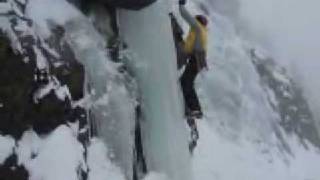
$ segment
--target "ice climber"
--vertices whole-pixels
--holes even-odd
[[[208,19],[203,15],[199,15],[193,16],[189,13],[185,7],[186,0],[179,0],[179,8],[182,18],[190,25],[189,33],[184,41],[182,37],[183,32],[173,15],[174,14],[170,14],[173,30],[175,38],[175,43],[177,51],[178,65],[179,70],[184,64],[186,66],[184,71],[180,79],[183,94],[185,103],[185,112],[187,117],[198,118],[202,118],[203,114],[202,112],[200,103],[194,87],[194,82],[198,74],[202,69],[207,68],[206,58],[207,48],[207,27]]]

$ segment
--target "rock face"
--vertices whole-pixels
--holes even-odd
[[[318,130],[316,129],[315,122],[313,115],[300,87],[286,74],[286,70],[275,63],[273,59],[269,58],[259,58],[253,50],[251,54],[253,62],[257,71],[260,76],[262,85],[266,91],[268,95],[269,102],[274,111],[278,112],[280,118],[279,125],[289,134],[296,134],[300,138],[300,142],[308,149],[308,143],[310,143],[319,148],[320,148],[320,138]]]
[[[121,152],[113,156],[113,160],[124,159],[129,162],[127,167],[132,167],[132,162],[130,158],[122,158],[120,154],[128,154],[133,153],[132,146],[129,142],[133,141],[131,133],[134,126],[136,101],[132,99],[136,96],[136,85],[124,66],[119,62],[101,63],[109,60],[109,49],[105,47],[104,40],[97,42],[96,36],[86,38],[88,33],[78,32],[80,40],[73,37],[74,41],[70,41],[70,26],[76,25],[71,22],[78,23],[84,26],[74,26],[80,31],[88,27],[87,31],[95,33],[95,27],[80,14],[71,21],[59,24],[44,18],[44,14],[32,16],[29,10],[41,10],[43,1],[31,1],[0,0],[0,137],[12,139],[12,149],[2,159],[0,155],[0,179],[13,180],[32,179],[33,172],[27,163],[39,162],[43,158],[49,169],[56,164],[42,157],[46,155],[55,159],[50,153],[54,154],[57,149],[68,148],[73,151],[61,151],[61,159],[70,158],[74,155],[80,159],[75,162],[82,164],[80,169],[72,168],[67,172],[79,174],[78,179],[87,179],[90,173],[87,167],[87,152],[91,142],[89,135],[97,135],[95,124],[97,117],[94,113],[90,98],[84,98],[85,94],[84,89],[93,88],[88,79],[89,71],[101,78],[97,83],[103,88],[109,85],[108,92],[111,98],[107,100],[103,99],[97,103],[101,111],[96,114],[101,115],[100,120],[106,125],[99,127],[102,131],[108,131],[110,139],[115,139],[113,144],[107,147],[123,149],[128,153]],[[71,12],[74,7],[64,1],[59,1],[62,8],[68,8]],[[70,147],[64,147],[66,133],[70,138]],[[42,27],[38,18],[43,18],[48,26]],[[117,129],[109,130],[111,126],[116,124]],[[4,146],[0,138],[0,152]],[[93,63],[95,59],[99,59],[100,64]],[[58,165],[63,168],[69,163]],[[103,151],[99,156],[107,156]],[[57,142],[59,147],[53,147]],[[91,115],[89,121],[87,114]],[[32,142],[37,140],[39,144]],[[24,162],[20,162],[24,159],[28,159]],[[99,66],[101,71],[96,70]],[[46,33],[42,34],[44,28]],[[47,15],[55,14],[51,12]],[[85,75],[87,80],[85,85]],[[120,141],[118,137],[123,137]],[[39,148],[41,146],[49,148]],[[52,144],[48,143],[50,139]]]
[[[23,132],[29,127],[27,122],[29,118],[25,118],[30,111],[30,106],[32,101],[31,94],[34,88],[33,74],[34,70],[34,65],[31,63],[24,63],[21,55],[15,54],[10,46],[10,42],[8,38],[2,33],[0,35],[0,89],[0,104],[1,102],[0,114],[1,124],[0,129],[1,133],[13,135],[15,137],[20,137],[22,132]]]
[[[4,136],[8,135],[18,141],[26,130],[31,129],[39,135],[47,134],[51,132],[61,125],[76,122],[80,124],[79,128],[83,128],[86,124],[86,110],[71,104],[77,100],[83,98],[84,76],[84,68],[76,59],[73,52],[67,43],[63,39],[64,29],[58,26],[51,29],[51,37],[45,40],[40,37],[36,32],[33,22],[24,15],[25,9],[25,4],[21,1],[0,1],[0,94],[0,135]],[[18,163],[17,156],[14,151],[0,166],[0,178],[5,180],[10,179],[28,179],[28,173],[23,166]],[[84,143],[87,139],[87,131],[83,130],[84,139],[80,133],[78,138]]]
[[[8,134],[13,136],[19,138],[26,129],[32,127],[39,133],[48,133],[60,125],[69,121],[75,121],[75,108],[71,108],[71,101],[78,100],[83,97],[84,68],[75,59],[69,47],[65,44],[58,42],[54,45],[62,44],[62,47],[56,48],[61,58],[60,61],[67,63],[62,63],[57,66],[51,65],[50,69],[40,69],[37,66],[36,58],[38,52],[33,51],[30,44],[23,50],[24,54],[17,53],[11,46],[12,42],[4,33],[0,33],[0,100],[1,104],[0,113],[1,123],[0,130],[2,134]],[[26,37],[20,37],[19,41],[32,43],[36,41],[35,37],[30,36]],[[58,93],[65,93],[64,90],[67,86],[72,96],[59,97]],[[49,58],[54,58],[39,45],[43,54]],[[28,62],[23,61],[28,58]],[[46,88],[48,91],[44,92]],[[40,95],[42,97],[36,97]]]

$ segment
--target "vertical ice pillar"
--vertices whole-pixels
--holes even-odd
[[[143,143],[147,165],[150,171],[156,171],[166,173],[170,179],[177,180],[188,180],[192,178],[189,160],[190,160],[187,142],[187,131],[182,112],[181,97],[179,93],[179,88],[176,63],[176,57],[174,45],[168,13],[169,6],[166,0],[160,0],[150,6],[139,11],[120,10],[119,15],[120,33],[133,55],[133,68],[136,74],[141,92],[142,103],[142,107],[144,118],[142,125]]]

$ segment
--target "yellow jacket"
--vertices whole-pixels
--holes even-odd
[[[207,37],[208,31],[206,27],[207,26],[202,25],[198,20],[189,13],[184,6],[185,5],[180,5],[179,8],[180,12],[182,16],[187,22],[190,26],[190,30],[186,39],[184,43],[184,50],[187,55],[192,55],[197,61],[197,65],[200,71],[203,67],[207,68],[206,58],[207,48]]]
[[[184,48],[185,52],[188,54],[192,54],[195,49],[196,44],[198,43],[200,47],[199,46],[197,50],[200,48],[200,50],[205,50],[203,51],[207,52],[207,37],[208,32],[207,28],[199,23],[197,23],[200,30],[200,39],[198,40],[196,39],[198,34],[196,31],[197,30],[193,27],[190,28],[188,35],[185,41]]]

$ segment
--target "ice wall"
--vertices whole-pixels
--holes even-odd
[[[92,121],[94,133],[104,140],[110,149],[110,157],[115,160],[125,173],[128,179],[131,179],[132,173],[133,132],[135,119],[135,98],[130,95],[125,84],[127,83],[125,77],[117,71],[117,64],[113,63],[108,57],[107,51],[105,48],[104,37],[100,36],[93,27],[88,25],[88,22],[82,19],[74,19],[66,24],[66,36],[68,40],[72,45],[77,57],[85,66],[87,74],[87,80],[89,87],[91,101],[89,101],[90,119]]]
[[[187,141],[187,131],[182,112],[181,95],[179,94],[178,77],[176,67],[176,61],[175,50],[168,13],[169,6],[169,2],[165,1],[159,1],[154,4],[140,11],[131,11],[123,10],[119,12],[120,33],[123,37],[124,42],[128,44],[133,59],[131,64],[137,77],[141,95],[142,107],[144,118],[142,124],[143,144],[146,155],[147,165],[150,171],[156,171],[167,174],[172,180],[187,180],[192,179],[190,172],[189,155]]]

